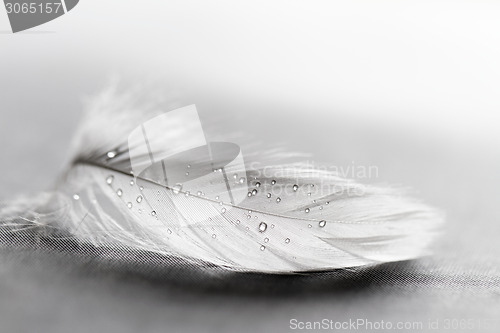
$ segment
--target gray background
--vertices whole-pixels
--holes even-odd
[[[397,184],[411,188],[414,195],[447,212],[447,227],[433,257],[410,263],[394,264],[357,275],[338,273],[309,280],[277,280],[257,276],[259,292],[247,292],[243,280],[240,294],[235,287],[205,288],[190,284],[104,267],[90,260],[76,260],[65,254],[23,251],[2,247],[0,258],[0,318],[5,331],[96,331],[177,331],[181,327],[196,331],[239,330],[288,331],[290,318],[306,321],[327,318],[340,321],[361,318],[373,320],[416,321],[494,318],[500,312],[499,231],[499,174],[500,166],[498,116],[500,83],[499,4],[492,1],[342,2],[209,2],[99,1],[86,0],[59,19],[24,33],[12,35],[5,12],[0,9],[0,154],[1,158],[0,199],[4,200],[50,188],[67,161],[70,140],[87,99],[104,88],[111,77],[119,77],[123,85],[153,86],[166,92],[179,92],[181,102],[196,103],[211,138],[229,138],[246,148],[266,147],[271,143],[310,154],[310,160],[346,167],[351,163],[378,166],[379,177],[366,182]]]

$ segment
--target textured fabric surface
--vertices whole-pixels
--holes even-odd
[[[387,264],[368,268],[301,275],[280,276],[253,274],[232,274],[208,267],[204,269],[190,267],[185,263],[145,253],[80,246],[73,242],[50,239],[34,239],[32,234],[15,235],[3,234],[1,238],[4,245],[0,253],[3,328],[7,331],[26,330],[35,327],[42,331],[73,331],[84,332],[106,329],[112,331],[257,331],[264,330],[287,331],[293,318],[302,321],[320,321],[326,318],[334,321],[364,320],[374,322],[409,322],[425,325],[409,331],[427,331],[429,323],[438,319],[443,328],[447,319],[472,319],[474,326],[466,331],[481,331],[480,327],[494,331],[492,327],[498,315],[500,291],[498,261],[484,260],[461,260],[453,256],[439,256],[416,261]]]

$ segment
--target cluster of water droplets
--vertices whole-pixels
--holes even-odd
[[[110,175],[106,177],[105,181],[107,185],[112,186],[114,182],[115,178],[113,175]],[[142,194],[139,194],[134,200],[138,203],[136,204],[141,204],[144,198]],[[115,192],[117,196],[121,198],[123,196],[124,192],[121,188],[117,188]],[[133,204],[133,203],[129,201],[126,205],[128,209],[132,209],[134,205]],[[136,185],[135,179],[131,179],[129,182],[130,186],[132,186]],[[153,209],[150,213],[151,216],[156,217],[157,213]],[[110,152],[107,154],[108,158],[112,158],[117,155],[114,153],[116,155],[112,155],[114,154]],[[80,199],[79,198],[79,195],[76,199],[77,194],[76,194],[72,197],[76,200]],[[139,191],[143,191],[144,187],[143,186],[139,186]],[[139,208],[137,213],[142,213],[143,209]]]
[[[248,197],[255,197],[263,187],[260,181],[255,181],[253,187],[248,193]],[[186,197],[191,195],[189,191],[182,192],[183,188],[183,185],[179,183],[169,189],[176,195],[183,192]],[[257,228],[258,233],[265,235],[268,230],[268,224],[262,220],[258,225]],[[247,181],[245,177],[241,177],[235,173],[232,177],[235,184],[243,184]],[[220,206],[223,206],[220,210],[221,215],[227,212],[223,202],[219,200],[219,196],[215,196],[215,200],[219,202]],[[105,180],[107,184],[111,186],[114,181],[114,175],[109,175]],[[319,228],[323,228],[327,225],[327,220],[320,220],[317,224]],[[142,193],[135,198],[138,205],[144,200]],[[297,183],[292,186],[293,192],[298,192],[301,187]],[[119,188],[115,192],[118,197],[123,197],[123,190]],[[108,152],[107,157],[110,159],[115,157],[117,153],[115,152]],[[269,192],[264,192],[267,199],[273,199],[273,193]],[[287,237],[281,241],[285,244],[289,244],[292,240]],[[200,197],[206,196],[204,192],[200,190],[195,193]],[[278,205],[282,200],[280,196],[276,196],[275,201]],[[129,209],[132,209],[134,203],[130,202],[125,203]],[[80,198],[79,194],[75,193],[72,198],[75,200],[79,200]],[[263,243],[270,243],[270,238],[264,236]],[[266,246],[260,243],[260,251],[266,251]],[[149,213],[153,217],[157,217],[157,212],[153,210]],[[252,211],[248,211],[247,218],[249,221],[251,218]],[[310,213],[311,209],[307,206],[304,210],[305,213]],[[134,186],[136,183],[134,179],[129,182],[130,186]],[[273,186],[277,184],[277,181],[273,179],[270,183]],[[215,172],[222,172],[222,168],[212,170]],[[241,221],[237,220],[233,223],[236,225],[240,225]],[[245,229],[248,233],[250,231],[250,227],[246,225]],[[215,240],[217,239],[217,235],[214,233],[211,237]],[[313,225],[310,222],[307,227],[312,229]],[[272,223],[269,228],[273,229],[276,227]],[[170,235],[173,230],[168,229],[167,231]],[[307,196],[311,197],[311,192],[307,192]],[[318,210],[323,210],[323,206],[319,206]],[[189,171],[185,171],[186,176],[189,176]],[[192,167],[187,164],[187,168],[188,170]],[[325,205],[328,205],[330,202],[326,200]],[[138,188],[142,191],[144,188],[141,186]],[[309,184],[311,188],[315,186],[313,184]],[[142,213],[142,209],[138,209],[139,213]],[[316,204],[316,199],[311,201]],[[254,218],[258,220],[257,216]]]
[[[249,198],[256,196],[259,192],[263,186],[259,180],[254,183],[254,188],[247,193]],[[265,234],[268,229],[268,223],[261,221],[257,227],[258,233]],[[307,185],[303,185],[305,190],[308,197],[312,196],[311,190],[314,186],[314,184]],[[317,227],[322,228],[326,227],[327,221],[325,220],[321,220],[317,222]],[[301,187],[295,183],[292,187],[293,192],[298,192]],[[267,199],[271,199],[273,197],[273,193],[269,192],[266,193],[264,192]],[[311,212],[311,207],[307,207],[303,210],[306,214]],[[263,238],[263,243],[270,243],[270,238],[268,237]],[[288,244],[292,241],[288,237],[284,239],[284,244]],[[279,195],[275,199],[276,203],[280,203],[282,199]],[[260,250],[262,251],[266,250],[266,246],[260,243]],[[247,219],[250,220],[252,212],[248,210],[248,214],[246,214]],[[278,183],[276,180],[272,180],[270,183],[274,186]],[[250,227],[248,226],[244,229],[248,232],[250,231]],[[323,206],[321,204],[318,208],[319,210],[323,210]],[[308,224],[308,228],[312,228],[314,224]],[[240,220],[237,220],[235,224],[238,225],[240,224]],[[238,178],[236,174],[233,177],[236,181]],[[316,198],[311,202],[316,205]],[[325,205],[329,205],[329,201],[325,201]],[[275,227],[274,225],[271,225],[271,229]],[[225,209],[221,210],[224,214]],[[254,217],[257,219],[257,216]]]

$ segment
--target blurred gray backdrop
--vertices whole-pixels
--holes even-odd
[[[177,94],[182,104],[196,103],[211,139],[232,139],[244,148],[257,150],[270,144],[309,154],[309,160],[336,166],[371,165],[378,167],[378,176],[363,181],[409,187],[412,194],[443,210],[447,216],[446,229],[436,247],[436,255],[413,262],[393,264],[358,274],[337,272],[309,280],[261,277],[263,287],[257,292],[238,292],[238,286],[203,288],[121,271],[51,253],[35,253],[2,246],[0,250],[0,315],[2,331],[172,331],[289,331],[292,317],[300,321],[356,319],[423,322],[426,332],[430,321],[472,320],[474,324],[465,331],[481,331],[481,325],[497,317],[500,310],[500,207],[499,105],[500,3],[492,1],[309,1],[234,2],[228,1],[107,1],[85,0],[61,18],[22,33],[11,34],[6,13],[0,8],[0,201],[49,189],[68,161],[69,144],[87,100],[116,78],[125,86],[141,86]],[[209,131],[213,124],[225,131]]]

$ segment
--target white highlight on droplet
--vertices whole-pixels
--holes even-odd
[[[182,189],[182,184],[176,184],[172,189],[174,194],[179,194],[179,193]]]

